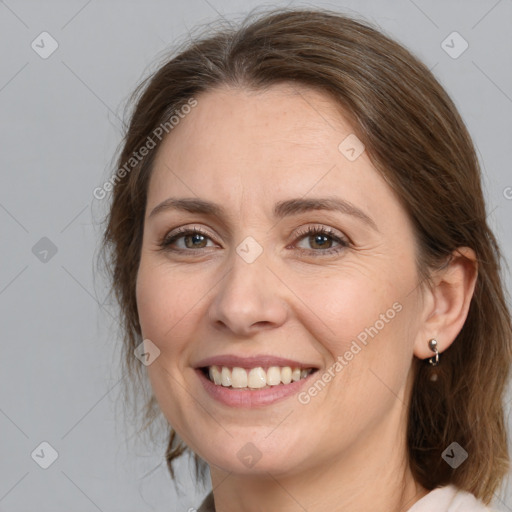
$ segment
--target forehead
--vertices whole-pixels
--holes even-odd
[[[196,96],[197,106],[186,116],[180,122],[165,139],[159,152],[164,154],[168,148],[177,157],[190,149],[213,151],[219,159],[225,153],[227,158],[238,152],[242,146],[245,154],[256,150],[262,157],[275,156],[280,149],[287,158],[293,158],[292,150],[307,153],[313,150],[321,152],[330,141],[325,139],[327,134],[339,138],[340,134],[353,132],[350,126],[341,115],[339,106],[326,95],[315,90],[283,84],[273,86],[267,89],[257,91],[245,89],[221,87]],[[177,153],[178,145],[182,150]],[[194,158],[194,154],[186,156]]]
[[[342,115],[340,107],[326,94],[316,90],[282,84],[260,91],[223,87],[197,96],[197,106],[176,125],[165,139],[158,151],[150,184],[148,203],[156,204],[170,195],[197,196],[240,207],[242,200],[262,209],[266,200],[271,204],[283,198],[304,196],[309,193],[326,195],[340,192],[347,200],[358,201],[363,207],[368,200],[368,194],[385,185],[365,153],[354,161],[347,159],[339,150],[340,143],[353,133],[353,128]]]

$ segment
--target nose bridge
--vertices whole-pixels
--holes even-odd
[[[222,324],[238,335],[247,334],[259,326],[279,325],[286,319],[286,308],[276,289],[278,285],[272,273],[267,267],[269,263],[266,251],[263,246],[264,241],[258,242],[254,236],[247,236],[235,247],[230,256],[229,269],[219,283],[217,292],[210,306],[209,316],[211,321],[218,325]]]

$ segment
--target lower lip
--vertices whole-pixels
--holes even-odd
[[[292,395],[296,394],[312,376],[316,374],[318,371],[312,373],[305,378],[299,380],[285,385],[282,384],[263,389],[251,389],[247,388],[239,389],[235,389],[215,384],[208,379],[200,369],[196,369],[199,379],[210,396],[222,404],[234,407],[251,408],[269,405],[285,399]]]

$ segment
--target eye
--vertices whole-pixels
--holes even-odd
[[[210,239],[210,235],[198,227],[190,228],[184,227],[186,228],[179,228],[171,234],[164,237],[164,239],[159,244],[163,249],[179,251],[184,251],[198,249],[202,249],[206,247],[207,240]],[[176,242],[180,241],[182,238],[185,245],[180,247]],[[170,247],[174,245],[178,247]]]
[[[344,237],[335,233],[333,229],[317,226],[312,226],[298,233],[300,240],[304,239],[314,249],[306,249],[300,248],[302,252],[315,256],[320,256],[333,254],[337,254],[350,245],[348,240]],[[333,247],[332,246],[333,241],[339,245]]]
[[[303,230],[299,231],[297,240],[305,240],[313,249],[307,249],[297,246],[301,254],[316,256],[322,256],[340,253],[340,252],[351,244],[343,235],[337,235],[333,229],[319,226],[311,226]],[[188,252],[213,247],[207,245],[211,239],[210,235],[199,227],[185,227],[179,228],[170,234],[165,236],[159,244],[162,249],[177,252]],[[333,248],[332,243],[338,244]]]

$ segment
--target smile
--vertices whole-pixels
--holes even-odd
[[[221,386],[229,388],[244,389],[250,390],[255,389],[266,389],[277,386],[286,385],[306,378],[317,369],[308,367],[308,369],[286,366],[255,367],[248,369],[240,367],[231,367],[212,365],[212,366],[201,368],[201,370],[207,378],[217,386]]]
[[[224,406],[240,408],[257,408],[267,406],[294,396],[301,390],[319,369],[321,365],[312,361],[300,361],[276,355],[266,354],[243,355],[231,354],[218,354],[198,361],[192,366],[205,392],[217,403]]]

